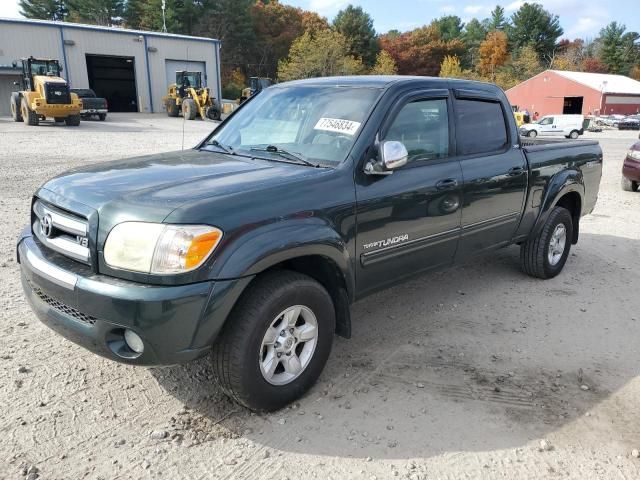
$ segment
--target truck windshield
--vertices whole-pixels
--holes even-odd
[[[265,90],[254,98],[208,139],[208,144],[219,145],[235,153],[282,162],[282,157],[269,153],[280,150],[288,152],[315,164],[333,166],[345,160],[363,124],[382,91],[376,88],[321,86],[291,86],[276,86]]]

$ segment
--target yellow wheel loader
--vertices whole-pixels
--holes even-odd
[[[20,86],[20,91],[12,92],[10,101],[13,120],[17,122],[24,121],[27,125],[37,126],[41,120],[52,118],[57,122],[64,122],[69,126],[78,126],[80,122],[80,112],[82,108],[82,102],[76,94],[71,92],[66,81],[60,74],[62,69],[57,60],[30,57],[21,59],[22,67],[21,81],[14,83]]]
[[[167,95],[163,97],[163,103],[169,117],[177,117],[182,113],[183,117],[188,120],[192,120],[199,116],[202,119],[208,118],[212,120],[221,120],[221,103],[211,96],[209,88],[202,86],[202,72],[176,71],[176,83],[170,85],[168,91]]]
[[[242,90],[240,99],[238,103],[242,103],[247,100],[252,96],[260,92],[264,89],[267,88],[273,84],[272,79],[264,77],[250,77],[250,86]]]

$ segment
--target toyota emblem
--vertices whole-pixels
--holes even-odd
[[[45,214],[42,218],[40,224],[40,228],[41,232],[46,238],[50,238],[52,233],[53,228],[53,224],[51,215],[49,214]]]

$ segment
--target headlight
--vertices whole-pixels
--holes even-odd
[[[635,160],[636,160],[640,161],[640,150],[634,150],[632,149],[628,151],[627,156]]]
[[[104,249],[104,260],[110,267],[139,272],[155,274],[180,273],[191,271],[200,266],[210,255],[222,238],[222,231],[214,227],[198,225],[175,225],[137,222],[125,222],[115,226],[109,234]]]

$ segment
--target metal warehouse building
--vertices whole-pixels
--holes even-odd
[[[640,112],[640,82],[624,76],[618,75],[552,70],[547,70],[510,89],[506,93],[512,105],[523,111],[527,109],[530,113],[537,112],[541,115],[558,114],[581,114],[585,115],[634,114]]]
[[[204,84],[209,87],[214,97],[221,99],[220,62],[220,41],[213,39],[144,31],[139,31],[60,22],[0,18],[0,115],[10,115],[10,93],[18,88],[13,83],[19,79],[20,69],[13,66],[15,61],[28,56],[57,59],[64,68],[62,75],[66,78],[72,88],[93,88],[98,96],[107,98],[110,111],[134,111],[151,113],[163,111],[162,96],[166,94],[168,85],[175,82],[175,71],[180,70],[201,71]]]

